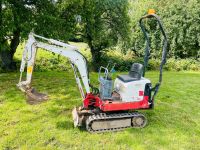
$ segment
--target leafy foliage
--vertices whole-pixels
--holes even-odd
[[[186,58],[191,56],[196,58],[199,57],[198,54],[200,51],[200,25],[199,27],[200,21],[200,9],[199,11],[200,6],[200,2],[197,0],[178,0],[180,1],[175,1],[172,3],[168,3],[167,7],[163,10],[162,15],[164,19],[162,20],[167,23],[165,23],[168,30],[169,40],[170,38],[171,44],[171,49],[175,57]]]
[[[94,70],[98,69],[100,64],[102,64],[102,52],[111,47],[115,46],[120,43],[123,43],[128,41],[129,33],[128,35],[129,27],[129,18],[127,14],[128,14],[128,1],[126,0],[119,0],[115,1],[111,0],[85,0],[83,4],[83,9],[82,13],[83,21],[82,23],[83,27],[83,37],[84,41],[88,44],[91,50],[92,56],[92,63],[94,63]]]
[[[153,0],[136,0],[132,1],[124,0],[71,0],[73,1],[60,0],[0,0],[0,52],[1,64],[12,69],[15,64],[13,57],[19,42],[27,38],[27,34],[33,29],[37,33],[46,37],[50,37],[55,39],[78,41],[86,42],[89,45],[92,56],[91,63],[96,71],[100,64],[103,64],[113,58],[112,57],[108,58],[104,53],[105,51],[113,49],[116,46],[120,47],[121,51],[125,53],[130,49],[135,53],[131,57],[135,59],[143,57],[144,49],[144,38],[138,23],[139,19],[146,14],[148,9],[153,8],[157,11],[156,12],[161,18],[168,36],[170,46],[169,49],[169,57],[174,59],[187,58],[199,60],[200,58],[200,9],[199,11],[200,4],[199,0],[180,0],[174,1],[170,0],[166,2],[163,0],[159,1]],[[150,36],[151,44],[151,58],[154,60],[161,56],[162,38],[155,20],[145,21]]]
[[[27,34],[32,30],[35,32],[45,36],[52,37],[59,37],[59,38],[67,40],[66,36],[63,36],[67,29],[68,33],[69,32],[69,28],[64,28],[63,26],[65,22],[63,21],[65,21],[60,15],[60,13],[56,6],[57,6],[53,1],[45,0],[4,0],[3,3],[2,18],[3,22],[2,23],[3,29],[1,30],[2,38],[5,38],[12,39],[13,33],[18,27],[20,31],[20,36],[23,40],[23,38],[27,38]]]
[[[27,33],[32,29],[37,33],[44,36],[48,37],[52,37],[55,39],[61,39],[66,41],[80,34],[81,38],[90,46],[92,54],[92,60],[96,69],[96,66],[100,63],[102,51],[109,47],[114,46],[120,42],[118,41],[128,41],[126,37],[128,37],[128,29],[129,19],[127,15],[128,7],[128,0],[119,0],[115,1],[109,0],[84,0],[80,1],[78,0],[68,1],[60,0],[56,1],[50,0],[4,0],[3,3],[4,8],[1,14],[3,14],[3,23],[4,28],[2,30],[1,37],[4,38],[0,41],[3,46],[5,51],[11,49],[11,51],[5,54],[10,56],[6,60],[2,59],[3,63],[7,61],[7,66],[13,62],[13,56],[19,43],[19,39],[21,38],[21,40],[27,37]],[[77,16],[80,16],[82,21],[77,22]],[[10,39],[12,43],[8,43],[8,39]],[[2,47],[0,51],[4,50],[3,49]]]
[[[14,53],[15,53],[20,41],[22,41],[28,37],[28,33],[32,30],[37,33],[46,37],[57,39],[68,40],[74,34],[75,24],[76,23],[73,11],[67,14],[66,10],[64,13],[59,2],[52,0],[5,0],[1,2],[1,20],[0,43],[1,47],[0,48],[0,56],[2,67],[7,70],[11,70],[16,69],[16,64],[13,59]],[[69,4],[66,8],[67,11],[70,7],[72,11],[77,9],[73,8]],[[71,4],[71,2],[65,1],[65,3]]]
[[[52,70],[57,71],[67,71],[67,72],[71,70],[71,68],[70,64],[66,58],[55,54],[50,53],[41,49],[37,52],[37,57],[35,67],[35,71],[37,72],[52,71]],[[118,71],[129,71],[129,70],[131,66],[134,62],[141,63],[143,64],[143,58],[137,57],[135,57],[135,55],[133,51],[129,51],[124,54],[119,50],[121,49],[114,49],[112,50],[106,51],[102,53],[102,65],[106,67],[109,62],[112,66],[115,62],[115,70]],[[194,59],[179,59],[169,58],[164,66],[164,70],[173,71],[200,71],[200,62]],[[80,50],[83,55],[88,59],[89,64],[89,68],[91,68],[93,64],[91,60],[92,58],[90,51],[88,48],[87,44],[83,43],[69,43],[76,46],[80,48]],[[147,70],[159,70],[160,61],[161,60],[152,58],[149,62]],[[22,54],[23,45],[20,45],[17,50],[15,57],[16,57],[17,63],[18,69],[19,67],[21,62],[20,62]]]
[[[199,36],[200,30],[200,9],[199,11],[200,3],[198,0],[188,0],[166,1],[157,1],[153,0],[147,1],[145,0],[141,1],[137,0],[131,2],[132,10],[130,14],[133,26],[132,29],[133,30],[132,35],[132,48],[137,55],[141,56],[142,52],[144,48],[144,39],[142,34],[139,28],[137,23],[139,19],[148,9],[152,8],[156,9],[156,13],[160,16],[163,23],[168,36],[170,46],[169,53],[169,57],[181,58],[185,58],[192,57],[198,60],[200,52],[200,34]],[[149,29],[150,37],[151,41],[152,53],[151,58],[157,58],[160,53],[157,52],[160,51],[162,45],[161,42],[162,37],[160,35],[157,29],[157,27],[153,21],[149,21],[145,23]]]

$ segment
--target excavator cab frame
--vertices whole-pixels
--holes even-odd
[[[156,12],[152,9],[150,9],[150,13],[142,17],[139,21],[139,26],[140,26],[145,38],[146,44],[144,59],[143,76],[144,77],[145,75],[149,60],[150,54],[150,39],[146,28],[143,22],[145,19],[149,19],[154,18],[157,22],[159,26],[159,28],[162,34],[163,38],[162,56],[159,71],[159,79],[157,83],[156,83],[154,87],[150,87],[151,92],[153,92],[153,96],[151,98],[152,107],[151,105],[152,108],[153,106],[154,99],[159,89],[162,82],[163,65],[166,63],[167,51],[168,46],[168,42],[167,37],[165,32],[161,21],[159,16],[154,13]]]

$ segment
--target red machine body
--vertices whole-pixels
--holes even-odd
[[[90,94],[89,93],[83,101],[84,107],[84,108],[95,107],[97,107],[104,112],[116,111],[129,110],[143,109],[147,109],[150,108],[149,97],[150,96],[144,96],[144,99],[142,101],[134,102],[124,102],[118,101],[104,100],[100,99],[100,97]]]

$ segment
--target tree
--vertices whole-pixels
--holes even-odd
[[[61,18],[58,10],[54,1],[44,0],[1,0],[0,13],[0,21],[1,25],[0,38],[0,60],[2,61],[2,65],[3,69],[8,70],[16,70],[16,65],[13,58],[16,49],[20,42],[20,40],[27,38],[27,34],[33,29],[35,32],[48,37],[52,37],[56,38],[61,37],[66,40],[68,37],[66,32],[70,32],[68,27],[64,26],[65,20]]]
[[[2,63],[2,67],[7,70],[12,70],[16,69],[16,65],[13,59],[14,54],[16,51],[17,46],[19,45],[20,39],[20,35],[24,28],[28,22],[32,22],[32,20],[30,20],[31,16],[30,14],[31,8],[28,7],[29,6],[31,7],[32,1],[9,0],[4,0],[2,4],[2,0],[1,2],[1,21],[2,19],[1,28],[1,36],[0,43],[1,47],[0,52],[0,56]]]
[[[165,23],[168,30],[168,32],[171,49],[175,57],[183,58],[194,57],[196,58],[200,56],[198,56],[198,51],[200,54],[200,37],[199,39],[200,28],[199,23],[200,25],[200,4],[199,0],[179,0],[177,1],[173,1],[173,3],[168,2],[166,7],[164,7],[162,12],[163,20]]]
[[[14,54],[21,38],[22,41],[33,28],[35,32],[44,36],[56,38],[65,40],[71,39],[77,35],[81,35],[82,39],[88,44],[91,50],[92,56],[92,63],[94,67],[94,70],[97,70],[101,62],[102,58],[101,58],[103,51],[119,43],[123,43],[128,41],[129,18],[127,14],[128,14],[128,0],[119,0],[115,1],[111,0],[78,0],[68,1],[60,0],[56,1],[42,0],[1,0],[1,22],[2,29],[0,33],[1,34],[0,45],[1,45],[0,52],[0,56],[2,63],[4,69],[11,70],[16,69],[16,65],[13,59]],[[76,16],[80,16],[82,21],[79,25],[76,21]]]
[[[93,68],[96,72],[97,71],[102,62],[102,55],[103,51],[104,51],[113,46],[114,46],[120,42],[126,45],[125,43],[129,41],[128,39],[129,35],[129,26],[130,24],[128,14],[128,4],[129,4],[127,0],[115,0],[117,1],[109,0],[84,0],[83,2],[82,13],[81,11],[83,29],[82,31],[83,35],[83,39],[89,46],[91,51]]]
[[[200,25],[200,8],[199,10],[200,5],[199,0],[180,0],[174,1],[170,0],[166,1],[162,0],[158,2],[153,0],[143,0],[141,1],[137,0],[130,3],[131,7],[131,18],[132,30],[135,31],[131,33],[132,48],[137,55],[142,56],[142,52],[144,51],[144,38],[138,23],[139,18],[147,13],[148,9],[153,8],[155,9],[157,14],[160,16],[167,34],[168,40],[170,47],[168,56],[178,58],[186,58],[191,57],[196,58],[200,57],[200,37],[199,39],[200,28],[199,23]],[[158,50],[160,53],[161,47],[161,37],[153,21],[147,21],[146,23],[147,27],[151,27],[150,33],[151,45],[151,57],[157,58]]]

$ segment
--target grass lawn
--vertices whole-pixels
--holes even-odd
[[[154,110],[143,111],[148,119],[148,126],[142,129],[127,129],[121,132],[97,134],[91,134],[85,131],[73,127],[71,112],[74,106],[81,105],[81,98],[76,86],[73,74],[70,72],[36,72],[34,75],[33,86],[37,88],[40,92],[45,92],[49,94],[50,98],[48,102],[33,106],[26,104],[24,94],[19,91],[15,85],[18,81],[19,74],[15,73],[0,74],[0,149],[4,149],[8,150],[13,149],[54,149],[52,150],[59,149],[113,149],[113,150],[120,149],[146,149],[158,150],[165,149],[173,150],[184,149],[200,149],[200,92],[200,73],[190,72],[164,72],[163,84],[157,96]],[[156,81],[158,73],[150,72],[146,75],[154,81]],[[96,73],[91,73],[91,82],[98,85]]]

